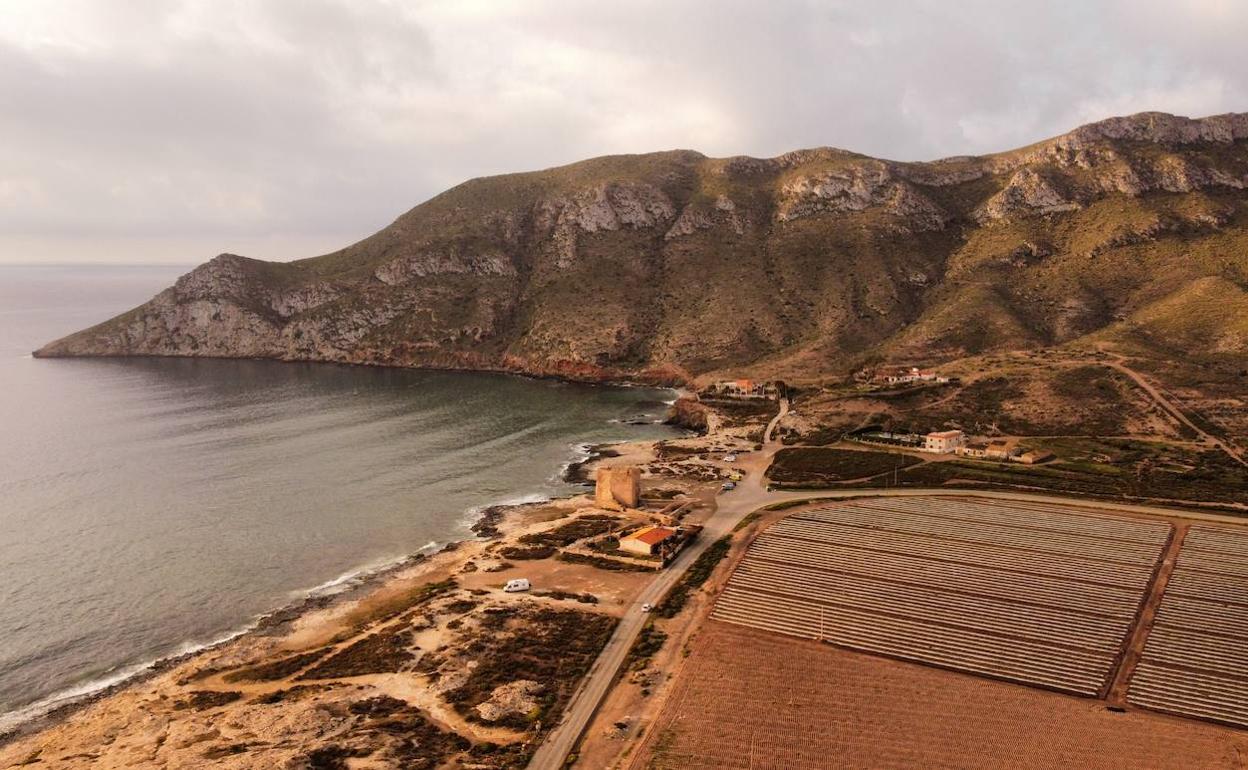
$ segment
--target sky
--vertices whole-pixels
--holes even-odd
[[[772,156],[801,147],[832,146],[897,160],[921,160],[1015,148],[1108,116],[1155,109],[1194,117],[1248,109],[1248,0],[928,0],[860,2],[705,0],[447,0],[0,0],[0,263],[197,263],[226,251],[264,259],[291,259],[324,253],[361,239],[441,190],[476,176],[551,167],[598,155],[689,148],[711,155]]]

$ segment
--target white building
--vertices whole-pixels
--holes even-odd
[[[884,381],[890,384],[907,384],[921,382],[949,383],[950,378],[939,374],[933,370],[920,369],[916,366],[907,368],[896,369],[876,375],[875,379]]]
[[[948,431],[933,432],[926,434],[924,442],[923,451],[938,453],[950,453],[965,445],[967,439],[961,430],[950,430]]]

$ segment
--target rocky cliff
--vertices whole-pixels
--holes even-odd
[[[794,378],[848,370],[870,357],[920,355],[928,359],[1118,337],[1182,355],[1243,356],[1248,264],[1245,187],[1248,183],[1248,113],[1193,119],[1148,112],[1095,123],[1029,147],[990,156],[901,164],[822,147],[771,158],[708,158],[691,150],[599,158],[551,170],[471,180],[418,206],[375,235],[335,253],[288,263],[268,263],[225,253],[190,272],[145,305],[39,349],[39,356],[147,355],[245,357],[512,371],[587,379],[621,378],[673,383],[729,371]],[[1202,323],[1172,340],[1173,314],[1194,312],[1193,297],[1217,297],[1217,313],[1202,307]]]

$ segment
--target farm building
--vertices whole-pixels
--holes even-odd
[[[998,460],[1008,460],[1014,455],[1016,451],[1009,441],[1001,439],[989,441],[985,456],[987,459]]]
[[[644,528],[625,536],[621,537],[619,541],[619,550],[647,556],[659,553],[663,545],[677,535],[677,530],[668,527],[653,526]]]
[[[758,382],[748,379],[717,381],[704,391],[705,395],[712,397],[738,399],[755,399],[774,400],[780,398],[780,389],[776,383],[768,382]]]
[[[866,430],[852,433],[847,435],[848,439],[865,443],[878,444],[916,449],[921,449],[924,442],[924,437],[918,434],[904,433],[896,433],[880,430]]]
[[[937,453],[949,453],[955,451],[967,442],[964,434],[960,429],[927,433],[924,439],[923,451]]]
[[[927,382],[946,383],[950,382],[950,377],[939,375],[935,370],[906,367],[883,370],[875,375],[874,379],[891,384],[907,384],[919,382]]]
[[[960,456],[971,458],[986,458],[989,446],[988,442],[980,441],[970,441],[961,447],[957,448],[956,453]]]

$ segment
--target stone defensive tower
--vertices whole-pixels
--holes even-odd
[[[640,469],[636,466],[622,466],[618,467],[599,467],[596,471],[595,505],[600,508],[615,510],[622,510],[628,508],[636,508],[640,502]]]

